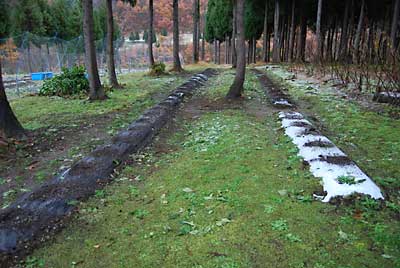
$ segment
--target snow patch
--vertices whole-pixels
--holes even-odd
[[[293,105],[288,102],[287,100],[281,99],[276,101],[275,102],[274,100],[273,105],[279,105],[292,107]]]
[[[291,138],[294,144],[298,147],[299,151],[298,155],[302,157],[310,166],[310,170],[314,176],[322,178],[323,187],[327,194],[322,200],[322,202],[329,202],[331,198],[338,196],[347,196],[356,193],[368,195],[375,199],[383,199],[383,196],[379,188],[358,166],[353,163],[342,165],[335,164],[326,162],[320,159],[329,156],[346,156],[346,154],[337,147],[326,137],[319,134],[302,134],[309,128],[301,126],[293,126],[294,124],[298,125],[305,124],[312,125],[302,114],[295,112],[280,112],[279,117],[282,121],[282,126],[285,130],[285,134]],[[306,143],[319,141],[325,143],[332,144],[332,147],[309,146],[305,146]],[[338,178],[344,176],[354,178],[355,184],[351,184],[340,183]],[[298,119],[290,119],[292,118],[300,118]]]

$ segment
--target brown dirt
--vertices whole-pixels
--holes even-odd
[[[29,133],[27,140],[17,144],[9,145],[7,150],[0,151],[0,178],[4,179],[7,183],[0,185],[0,207],[4,205],[4,201],[3,194],[11,190],[19,191],[21,189],[31,189],[45,180],[49,179],[60,171],[69,167],[76,161],[91,151],[97,146],[106,142],[111,138],[108,129],[115,119],[123,118],[131,110],[125,109],[106,114],[91,116],[79,116],[79,122],[76,127],[56,126],[47,127],[35,130]],[[158,102],[168,94],[164,93],[156,93],[150,97]],[[74,148],[78,149],[76,154],[71,155]],[[12,196],[16,198],[22,193],[17,193]]]
[[[317,141],[313,141],[305,143],[304,146],[309,147],[317,147],[330,148],[335,146],[332,143],[320,140],[315,140]]]

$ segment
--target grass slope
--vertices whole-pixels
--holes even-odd
[[[318,180],[312,177],[296,155],[296,149],[279,127],[275,111],[267,106],[260,97],[260,89],[255,76],[249,73],[246,87],[248,94],[240,109],[229,108],[219,111],[207,112],[195,121],[180,121],[182,130],[165,141],[175,151],[161,156],[150,150],[137,157],[142,165],[127,166],[117,179],[116,183],[97,193],[95,197],[80,206],[79,213],[71,226],[64,230],[53,242],[35,252],[24,265],[34,267],[225,267],[314,267],[393,267],[398,256],[398,229],[388,210],[376,210],[370,199],[353,206],[337,207],[311,200],[313,191],[321,189]],[[231,82],[232,72],[228,71],[212,80],[213,85],[203,96],[209,96],[212,101],[223,95]],[[262,107],[263,112],[254,113],[253,107]]]

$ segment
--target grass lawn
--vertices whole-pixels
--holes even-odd
[[[153,147],[136,156],[134,164],[126,166],[111,185],[99,191],[87,202],[81,204],[70,225],[42,248],[35,251],[22,266],[39,267],[115,267],[262,267],[325,268],[394,267],[400,265],[399,247],[400,243],[398,219],[399,205],[393,190],[398,181],[396,173],[399,149],[392,137],[398,136],[398,127],[389,118],[378,118],[372,113],[352,114],[358,107],[339,99],[337,104],[344,108],[324,112],[325,107],[333,105],[314,98],[315,106],[310,112],[318,113],[330,137],[374,177],[381,177],[380,184],[389,183],[388,191],[394,198],[382,209],[377,202],[367,198],[357,199],[355,204],[337,206],[313,200],[312,193],[321,189],[318,179],[313,177],[297,156],[297,150],[281,129],[276,112],[263,97],[263,92],[254,74],[248,71],[246,85],[246,98],[235,104],[218,105],[233,79],[233,71],[227,69],[221,75],[210,80],[210,86],[185,104],[175,123],[174,131],[161,136]],[[384,130],[388,144],[372,140],[373,131],[378,135]],[[352,151],[347,150],[345,137],[355,145]],[[196,102],[209,103],[208,108],[196,106]],[[354,130],[358,130],[358,139],[351,139]],[[372,145],[376,153],[367,153]],[[346,123],[334,122],[341,117]],[[394,161],[387,161],[386,157],[392,157]],[[290,93],[297,93],[293,88]]]

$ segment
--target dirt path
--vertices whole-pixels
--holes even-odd
[[[133,121],[136,116],[148,106],[148,104],[140,106],[138,111],[134,111],[129,107],[105,114],[97,115],[77,115],[75,122],[64,122],[63,126],[53,126],[46,128],[37,129],[29,133],[29,140],[11,148],[11,154],[9,150],[6,155],[0,155],[0,202],[0,207],[4,207],[9,204],[19,196],[52,177],[54,175],[67,169],[75,162],[99,145],[109,141],[119,128]],[[164,84],[161,91],[154,93],[146,98],[152,100],[147,103],[157,103],[166,97],[171,89],[171,81]],[[182,77],[186,78],[190,77],[190,73],[185,73]],[[144,102],[144,100],[138,100],[138,102]]]

